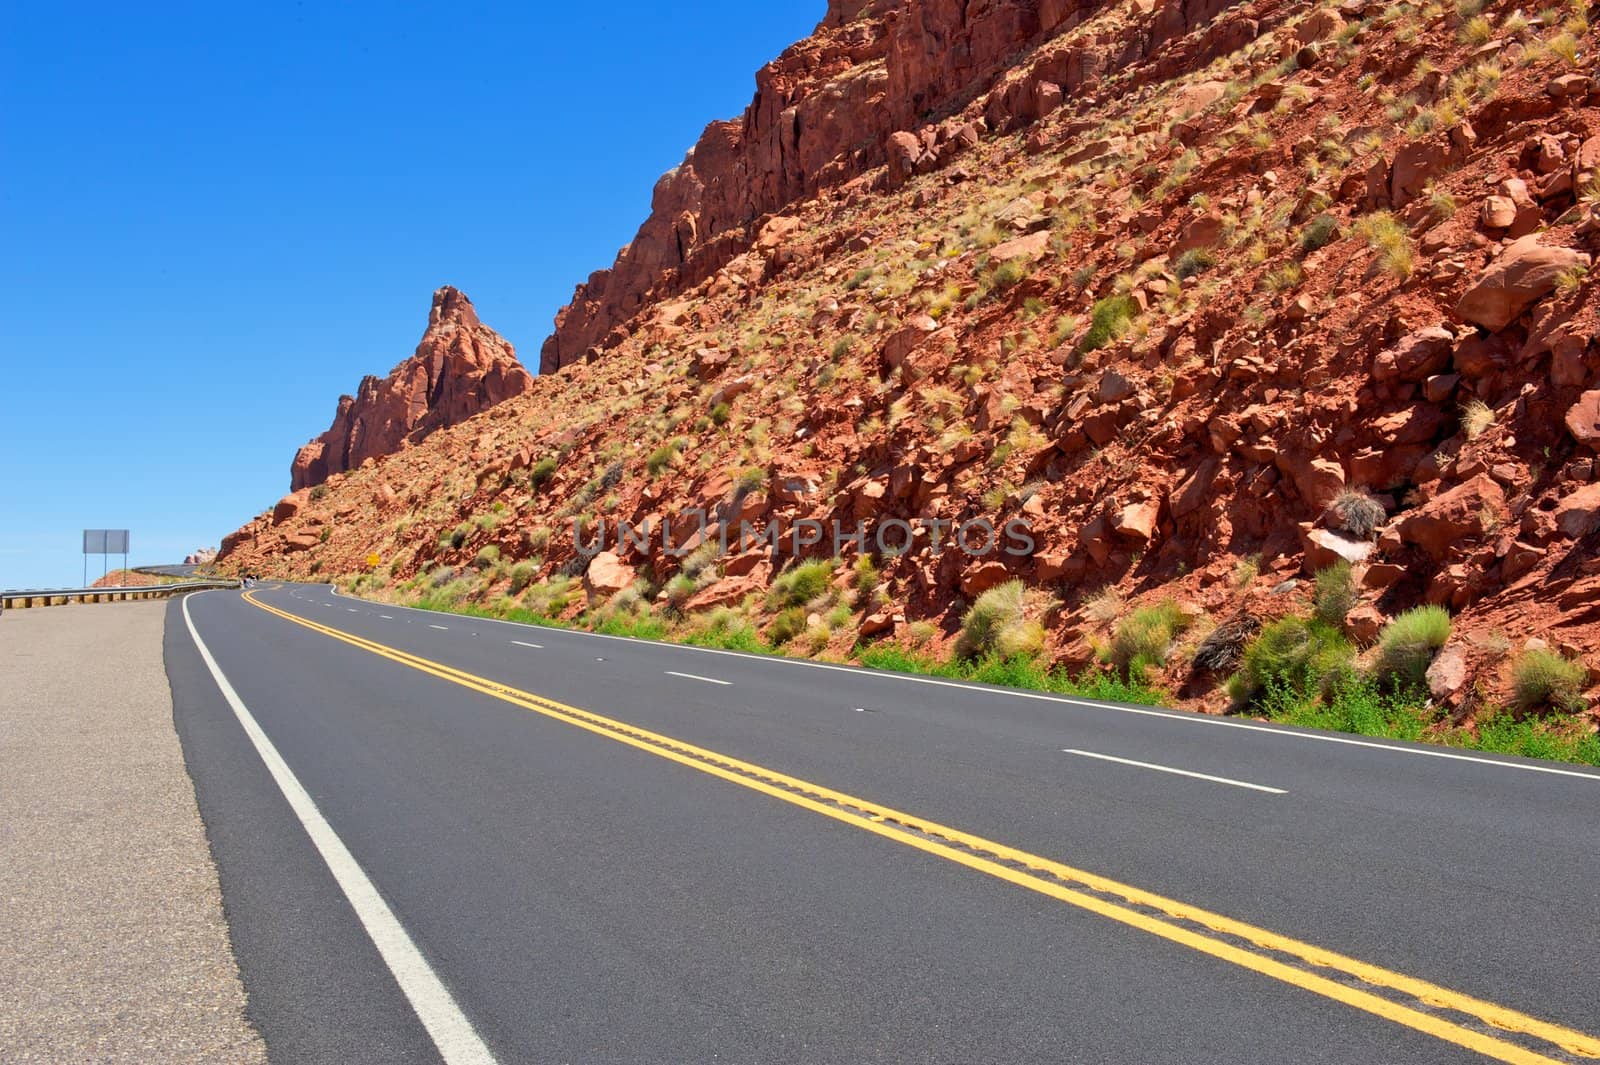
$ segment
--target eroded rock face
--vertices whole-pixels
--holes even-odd
[[[366,460],[393,453],[406,442],[415,442],[442,427],[454,425],[529,388],[532,378],[518,360],[511,344],[479,321],[471,301],[457,289],[446,285],[435,292],[427,330],[413,355],[394,368],[386,378],[365,377],[355,396],[341,396],[331,429],[301,448],[291,466],[292,492],[320,484],[331,475],[357,467]]]
[[[660,178],[654,190],[650,215],[610,268],[597,271],[579,285],[541,350],[540,373],[552,373],[623,341],[634,316],[703,282],[749,250],[761,219],[888,164],[884,180],[892,187],[939,167],[978,144],[981,131],[1010,129],[1037,121],[1085,86],[1209,22],[1237,0],[1167,0],[1139,8],[1148,23],[1135,46],[1111,37],[1039,57],[1018,75],[1020,54],[1080,24],[1103,5],[1090,0],[832,0],[815,32],[756,73],[757,93],[740,120],[711,122],[680,165]]]
[[[1560,276],[1566,271],[1589,265],[1590,256],[1568,248],[1542,246],[1536,233],[1514,241],[1494,260],[1479,278],[1463,295],[1457,307],[1457,313],[1463,318],[1494,332],[1503,329],[1535,302],[1554,291]]]

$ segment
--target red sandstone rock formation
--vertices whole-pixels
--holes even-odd
[[[983,129],[1011,128],[1041,118],[1072,92],[1093,86],[1105,71],[1144,56],[1212,19],[1236,0],[1168,0],[1153,12],[1148,32],[1133,42],[1111,39],[1054,51],[1019,72],[1013,66],[1024,50],[1074,27],[1105,4],[1092,0],[997,0],[979,5],[960,0],[832,0],[816,31],[757,73],[757,94],[740,120],[712,122],[680,166],[662,177],[654,190],[651,214],[611,268],[594,272],[557,316],[554,332],[542,345],[540,373],[550,373],[622,341],[628,321],[652,303],[671,298],[711,276],[754,243],[763,218],[889,162],[889,185],[935,168],[977,145]]]
[[[427,330],[413,355],[395,367],[386,378],[364,377],[356,396],[341,396],[331,429],[298,450],[291,468],[293,491],[319,484],[333,474],[359,466],[364,460],[393,453],[405,442],[415,442],[442,427],[453,425],[528,389],[532,379],[518,360],[511,344],[479,321],[471,301],[457,289],[446,285],[435,292]]]

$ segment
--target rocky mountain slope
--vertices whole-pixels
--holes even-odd
[[[1030,625],[1017,644],[1076,670],[1109,658],[1139,604],[1172,603],[1175,620],[1138,661],[1193,706],[1222,710],[1225,653],[1208,673],[1192,666],[1206,633],[1238,633],[1310,607],[1311,576],[1347,560],[1353,582],[1336,624],[1358,648],[1373,644],[1388,621],[1424,603],[1448,608],[1455,622],[1426,679],[1457,722],[1511,695],[1512,665],[1527,644],[1573,661],[1592,699],[1600,648],[1600,329],[1589,266],[1600,245],[1600,96],[1591,72],[1595,33],[1582,3],[1528,12],[1511,3],[1051,0],[832,0],[817,32],[764,69],[743,120],[711,125],[682,166],[662,179],[640,235],[563,310],[529,391],[371,466],[330,477],[322,499],[299,490],[226,540],[223,564],[285,575],[356,576],[375,595],[421,594],[557,616],[648,616],[704,634],[746,625],[772,644],[841,656],[862,641],[895,641],[933,655],[957,647],[969,608],[985,591],[1020,578]],[[849,541],[823,587],[797,588],[789,550],[681,556],[632,542],[587,561],[568,523],[665,521],[692,539],[684,507],[706,507],[715,524],[867,523],[867,551]],[[1025,557],[941,551],[924,535],[900,552],[871,549],[889,520],[1027,522],[1036,545]]]
[[[442,427],[459,423],[527,389],[532,379],[520,363],[511,344],[480,322],[469,298],[448,285],[435,291],[427,329],[414,354],[395,367],[386,378],[364,377],[355,396],[341,396],[331,428],[299,450],[291,465],[291,485],[294,491],[323,483],[331,475],[358,467],[366,460],[388,455]]]

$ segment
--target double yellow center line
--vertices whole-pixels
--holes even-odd
[[[1049,897],[1169,941],[1513,1065],[1546,1065],[1600,1058],[1599,1038],[1325,949],[898,810],[528,692],[308,620],[269,605],[246,593],[246,601],[280,618],[432,676],[621,743]]]

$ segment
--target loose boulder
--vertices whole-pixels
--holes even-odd
[[[1543,246],[1538,243],[1538,236],[1531,234],[1508,245],[1461,297],[1456,309],[1459,316],[1492,332],[1505,328],[1529,307],[1553,291],[1563,273],[1576,267],[1590,265],[1590,255],[1568,248]]]

